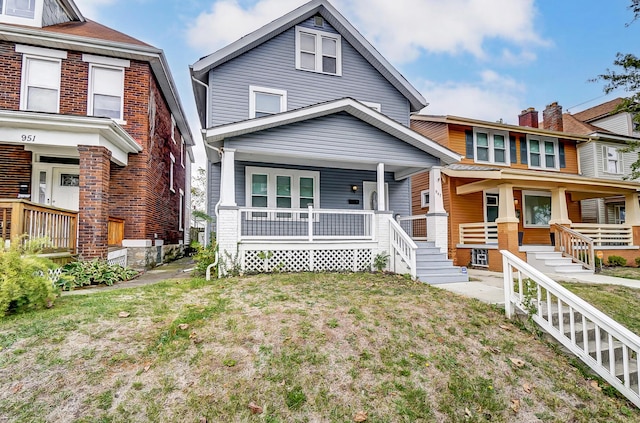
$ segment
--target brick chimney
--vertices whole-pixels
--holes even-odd
[[[537,128],[539,127],[538,118],[538,112],[532,106],[527,109],[522,111],[519,117],[519,125],[528,127]]]
[[[549,130],[561,132],[563,131],[563,124],[562,107],[556,102],[547,105],[543,113],[543,128]]]

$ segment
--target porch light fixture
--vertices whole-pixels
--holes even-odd
[[[514,199],[514,204],[517,208],[519,202],[518,199]]]
[[[351,188],[352,192],[355,193],[358,191],[358,186],[356,185],[352,185]]]

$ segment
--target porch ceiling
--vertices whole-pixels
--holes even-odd
[[[456,178],[475,179],[476,181],[461,185],[456,188],[456,192],[459,196],[496,188],[500,185],[507,184],[513,185],[514,189],[548,190],[552,188],[563,187],[571,194],[573,201],[607,196],[631,194],[638,191],[640,184],[626,181],[615,181],[582,177],[578,175],[550,172],[530,171],[513,169],[485,170],[453,170],[444,168],[442,172],[448,176]]]

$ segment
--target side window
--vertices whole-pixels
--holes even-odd
[[[296,69],[328,74],[340,76],[342,71],[341,48],[341,35],[300,27],[296,27]]]
[[[279,113],[287,110],[287,91],[283,90],[254,86],[249,86],[249,118],[256,118]]]

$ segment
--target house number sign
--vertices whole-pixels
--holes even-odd
[[[22,142],[35,142],[36,140],[36,135],[34,135],[22,134],[21,137]]]

